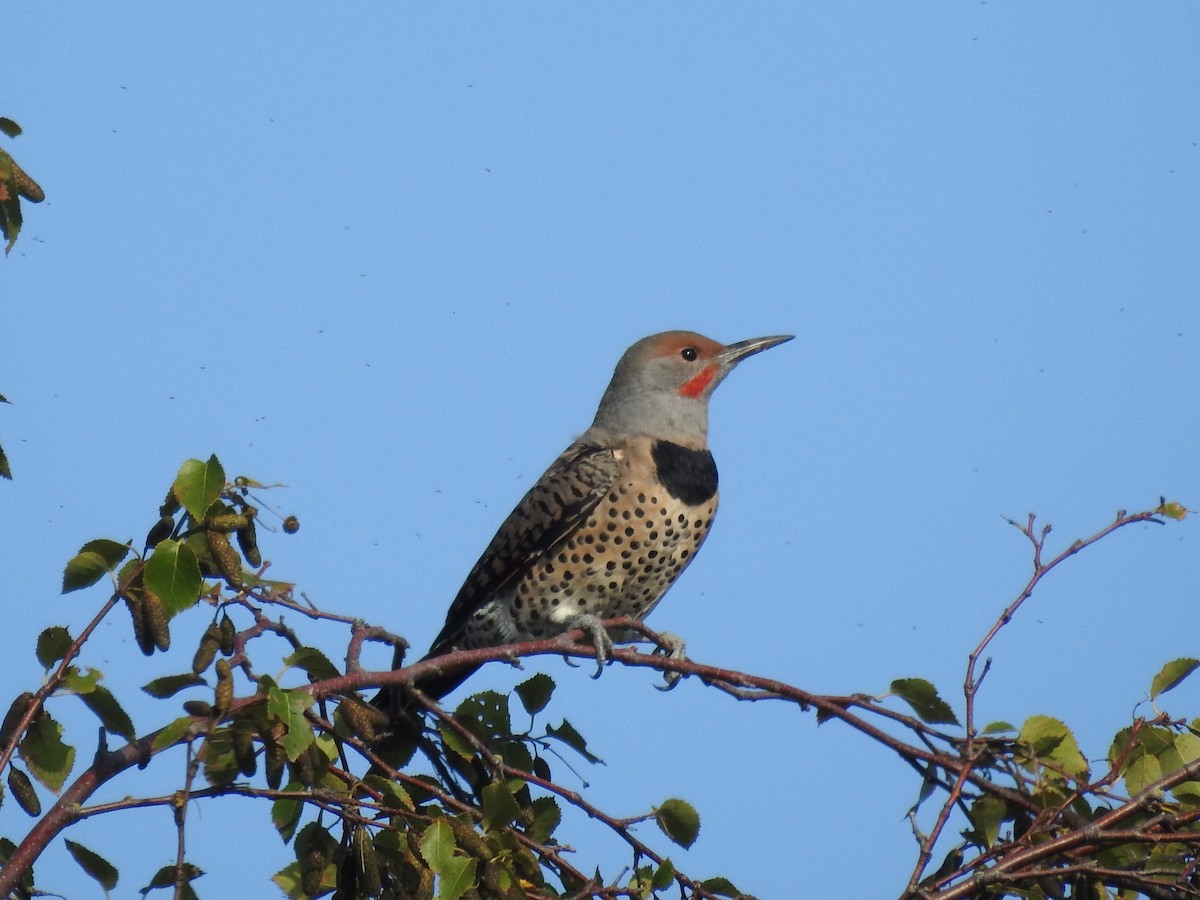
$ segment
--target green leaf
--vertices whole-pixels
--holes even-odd
[[[126,557],[132,549],[131,542],[118,542],[113,540],[100,538],[90,541],[84,544],[80,552],[91,552],[96,553],[104,559],[109,570],[115,569]]]
[[[1200,758],[1200,737],[1190,732],[1184,732],[1174,736],[1174,745],[1181,758],[1182,764],[1188,764]]]
[[[477,862],[475,858],[454,857],[449,860],[440,875],[439,900],[458,900],[474,885]]]
[[[152,742],[153,751],[157,752],[174,745],[182,739],[194,725],[191,716],[183,716],[168,724],[157,732]]]
[[[1036,757],[1041,760],[1050,762],[1072,775],[1079,776],[1087,772],[1087,764],[1072,733],[1062,721],[1048,716],[1037,715],[1029,717],[1022,727],[1019,739],[1031,747]]]
[[[1176,520],[1183,520],[1187,515],[1189,510],[1181,504],[1177,502],[1168,502],[1164,499],[1158,508],[1155,509],[1155,513]]]
[[[483,825],[485,830],[493,830],[505,827],[513,822],[519,815],[521,810],[519,805],[505,785],[496,781],[482,788],[482,799]]]
[[[555,688],[555,682],[551,677],[543,673],[539,673],[514,688],[526,712],[532,716],[543,710],[549,701]]]
[[[104,574],[116,568],[129,552],[131,548],[130,542],[122,543],[106,539],[96,539],[85,543],[76,556],[69,561],[64,572],[62,593],[67,593],[93,585],[102,578]]]
[[[928,772],[922,781],[922,785],[917,800],[910,811],[916,812],[924,802],[931,796],[938,786],[938,783],[932,772]]]
[[[720,896],[736,898],[745,896],[744,892],[737,889],[728,878],[721,877],[715,877],[701,881],[701,886],[710,893]]]
[[[1131,795],[1136,795],[1142,791],[1148,786],[1158,781],[1163,777],[1160,764],[1156,756],[1142,755],[1134,759],[1126,769],[1124,773],[1127,789]]]
[[[292,862],[274,875],[271,879],[289,900],[300,900],[309,896],[300,886],[300,869],[299,862]]]
[[[1158,777],[1169,776],[1200,757],[1200,738],[1191,732],[1175,733],[1166,728],[1148,727],[1138,730],[1137,737],[1141,745],[1132,752],[1136,755],[1126,761],[1125,772],[1128,786],[1133,790],[1128,781],[1130,769],[1134,771],[1134,783],[1141,783],[1140,779],[1155,776],[1154,766],[1145,766],[1141,761],[1141,757],[1149,757],[1157,761]],[[1172,790],[1176,797],[1185,799],[1193,805],[1200,799],[1200,781],[1193,780],[1176,785]]]
[[[175,540],[168,539],[159,543],[146,563],[144,574],[145,587],[161,599],[169,616],[173,616],[179,612],[192,606],[197,602],[202,582],[201,574],[195,556],[189,548]]]
[[[906,701],[921,720],[929,724],[959,724],[951,707],[941,699],[932,683],[922,678],[905,678],[894,680],[890,686],[890,692]]]
[[[1159,750],[1155,755],[1159,761],[1164,777],[1170,775],[1182,768],[1185,763],[1174,741],[1173,741]]]
[[[190,672],[182,674],[165,676],[154,679],[142,687],[143,691],[152,696],[161,699],[168,698],[187,688],[206,685],[208,683],[200,676]]]
[[[281,743],[289,760],[293,762],[313,743],[315,736],[311,725],[303,714],[314,704],[313,696],[305,690],[286,690],[273,685],[269,690],[267,707],[269,715],[279,720],[287,728]]]
[[[0,476],[8,480],[12,480],[12,474],[9,462],[2,447],[0,447]]]
[[[299,860],[309,857],[315,863],[314,856],[329,860],[337,849],[337,843],[329,832],[314,822],[310,822],[296,834],[293,846],[296,854],[296,862],[279,872],[272,879],[290,898],[306,900],[330,893],[337,879],[337,866],[333,863],[326,864],[320,875],[320,882],[317,890],[310,894],[302,886],[301,870]]]
[[[176,497],[185,508],[194,521],[200,522],[211,505],[218,499],[225,485],[225,473],[216,456],[212,455],[206,463],[193,458],[184,462],[177,475],[173,487]]]
[[[969,816],[974,829],[975,842],[985,850],[994,846],[999,838],[1000,827],[1006,816],[1007,804],[1001,799],[990,794],[985,794],[977,799],[970,807]]]
[[[173,887],[176,879],[176,865],[168,865],[160,868],[153,877],[150,883],[139,891],[144,896],[154,889]],[[203,870],[189,863],[184,863],[182,867],[182,876],[186,883],[199,878],[204,874]],[[191,890],[189,884],[186,890]]]
[[[20,743],[20,752],[31,773],[48,788],[56,793],[61,789],[73,766],[75,755],[75,748],[61,742],[62,726],[47,713],[42,712],[32,723]]]
[[[62,685],[64,689],[69,692],[82,695],[91,693],[95,689],[103,674],[96,669],[80,669],[74,666],[69,666],[64,674]]]
[[[6,117],[0,117],[0,132],[11,138],[17,138],[23,131],[16,122]]]
[[[316,681],[337,677],[342,674],[323,652],[311,647],[301,647],[288,656],[283,660],[284,666],[297,668],[305,672],[311,680]]]
[[[666,801],[655,810],[656,820],[660,828],[668,838],[685,849],[690,848],[697,838],[700,828],[700,818],[698,812],[686,801],[673,798]]]
[[[500,750],[506,764],[515,769],[527,772],[532,771],[534,766],[534,760],[528,745],[517,740],[506,743]],[[511,791],[516,792],[526,783],[518,778],[513,778],[507,782]]]
[[[98,716],[107,731],[131,742],[135,739],[135,731],[132,721],[111,692],[101,685],[96,685],[90,693],[78,694],[86,706]]]
[[[1130,746],[1132,739],[1132,728],[1126,727],[1118,731],[1115,735],[1109,750],[1108,759],[1111,764],[1116,765],[1123,755],[1129,752],[1135,752],[1130,750]]]
[[[42,631],[37,640],[36,655],[43,668],[48,670],[57,662],[65,657],[73,640],[67,629],[61,626],[53,626]]]
[[[100,554],[92,552],[81,552],[68,561],[63,574],[62,589],[63,594],[89,587],[99,581],[108,571],[106,562]]]
[[[467,698],[459,704],[455,712],[455,718],[485,743],[497,737],[505,738],[511,735],[511,729],[508,696],[495,691],[484,691]]]
[[[388,806],[401,809],[414,810],[415,806],[413,799],[405,789],[396,782],[376,774],[368,774],[363,782],[381,794],[383,802]]]
[[[652,890],[659,891],[664,890],[671,885],[674,879],[675,871],[673,864],[669,858],[665,858],[655,871],[652,878],[651,885]]]
[[[1173,788],[1172,793],[1183,803],[1189,806],[1195,807],[1200,804],[1200,781],[1188,781],[1180,784]]]
[[[286,845],[294,835],[305,805],[300,800],[292,798],[280,798],[273,803],[271,814],[272,822]],[[289,783],[284,787],[284,791],[304,791],[304,786],[297,783]]]
[[[469,739],[446,722],[441,722],[438,726],[438,732],[445,746],[462,758],[468,760],[474,757],[475,751],[474,747]]]
[[[175,871],[174,865],[168,865],[160,868],[154,875],[148,885],[140,890],[143,896],[153,889],[168,887],[174,885]]]
[[[443,872],[448,864],[454,857],[455,843],[452,828],[444,818],[439,818],[426,828],[420,840],[420,851],[425,860],[433,871],[439,874]]]
[[[545,843],[557,828],[561,820],[561,810],[556,800],[552,797],[543,796],[534,799],[530,805],[533,813],[533,819],[526,831],[528,836],[537,843]]]
[[[1017,728],[1013,725],[1005,721],[996,721],[986,726],[981,733],[984,735],[989,735],[1008,732],[1016,732]]]
[[[644,865],[633,868],[626,889],[631,897],[645,898],[648,894],[653,873],[650,866]]]
[[[233,751],[232,733],[230,728],[225,727],[210,731],[205,739],[201,754],[203,758],[205,778],[213,785],[223,785],[232,783],[241,773],[236,757]]]
[[[126,562],[121,567],[117,574],[117,584],[120,589],[124,590],[139,579],[144,568],[144,563],[142,559],[135,557]]]
[[[1150,699],[1154,700],[1160,695],[1174,688],[1198,667],[1200,667],[1200,660],[1192,658],[1179,658],[1169,662],[1157,673],[1152,681],[1150,689]]]
[[[439,877],[439,900],[457,900],[474,884],[476,860],[455,855],[456,846],[451,827],[444,818],[435,821],[425,830],[420,841],[420,852],[430,867]]]
[[[99,883],[106,892],[111,892],[118,883],[118,870],[97,853],[72,840],[66,839],[65,844],[68,851],[85,872]]]
[[[556,738],[569,746],[590,762],[594,764],[604,762],[600,758],[590,753],[586,747],[586,741],[572,725],[564,718],[561,725],[557,728],[550,726],[546,731],[548,737]]]

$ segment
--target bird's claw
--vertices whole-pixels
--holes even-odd
[[[605,665],[610,661],[613,648],[613,642],[604,627],[601,620],[593,615],[584,613],[569,622],[566,631],[580,630],[587,634],[596,651],[597,668],[592,678],[599,678]]]
[[[654,655],[663,655],[673,660],[686,660],[686,642],[681,636],[668,632],[660,632],[658,636],[661,644],[653,651]],[[664,685],[654,685],[660,691],[669,691],[676,687],[683,677],[682,673],[672,670],[663,671]]]

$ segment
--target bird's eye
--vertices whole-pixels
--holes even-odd
[[[695,361],[698,357],[698,351],[692,347],[685,347],[680,354],[683,360],[690,362]]]

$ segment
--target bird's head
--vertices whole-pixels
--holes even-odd
[[[601,401],[593,427],[613,437],[626,437],[638,434],[667,439],[688,446],[703,446],[706,439],[708,401],[715,388],[742,359],[792,339],[790,335],[764,337],[741,341],[726,345],[693,332],[669,331],[650,336],[633,344],[618,362],[612,379]]]

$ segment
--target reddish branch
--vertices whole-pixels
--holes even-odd
[[[84,645],[101,622],[120,600],[125,586],[119,584],[98,612],[83,630],[72,642],[56,668],[34,694],[34,700],[19,720],[6,746],[0,748],[0,771],[4,770],[19,745],[20,739],[42,709],[45,699],[62,685],[74,661],[82,651]],[[133,568],[124,585],[130,584],[142,574],[144,562]]]
[[[1033,552],[1031,576],[1016,597],[1003,611],[968,657],[963,689],[965,702],[965,743],[962,753],[963,768],[942,805],[933,828],[919,843],[918,859],[909,880],[905,896],[919,896],[918,885],[932,856],[934,847],[942,835],[954,807],[961,802],[962,788],[978,764],[980,750],[977,745],[978,735],[975,724],[975,698],[990,667],[990,658],[985,661],[981,672],[977,675],[979,661],[988,647],[1001,630],[1010,623],[1017,612],[1033,594],[1036,587],[1047,574],[1066,560],[1115,531],[1131,524],[1148,521],[1162,524],[1157,510],[1129,515],[1122,509],[1109,525],[1087,538],[1078,539],[1048,562],[1043,562],[1043,550],[1052,528],[1048,523],[1039,530],[1035,528],[1035,516],[1031,513],[1024,524],[1008,518],[1008,523],[1018,529],[1031,543]],[[1058,814],[1064,815],[1068,804],[1064,803]]]
[[[918,836],[918,859],[904,896],[911,898],[966,899],[992,884],[1048,876],[1091,875],[1117,886],[1132,886],[1155,897],[1155,872],[1113,873],[1089,862],[1085,855],[1099,848],[1130,843],[1186,843],[1200,848],[1200,836],[1178,830],[1194,824],[1199,812],[1156,817],[1130,827],[1130,819],[1150,809],[1171,788],[1200,777],[1200,760],[1192,762],[1093,820],[1083,822],[1065,804],[1046,812],[1031,796],[1014,766],[1006,771],[975,731],[974,702],[990,661],[979,664],[991,642],[1030,597],[1044,576],[1071,556],[1121,527],[1138,522],[1157,521],[1156,512],[1121,515],[1090,538],[1077,541],[1047,562],[1042,559],[1049,527],[1036,531],[1034,517],[1017,526],[1033,545],[1033,571],[1028,581],[968,657],[964,686],[966,733],[958,737],[887,707],[872,697],[816,695],[777,680],[627,648],[616,648],[611,657],[624,664],[693,677],[740,700],[785,702],[817,710],[820,719],[836,719],[890,750],[947,793],[930,834]],[[347,674],[303,686],[317,701],[377,687],[415,686],[448,672],[496,660],[519,666],[521,658],[549,654],[592,659],[597,654],[590,645],[573,643],[581,634],[455,653],[388,672],[364,672],[357,665],[363,640],[378,640],[398,645],[399,638],[351,618],[323,613],[260,584],[241,593],[232,601],[251,610],[256,623],[238,636],[235,659],[247,660],[246,643],[255,636],[274,630],[298,647],[298,638],[254,604],[283,607],[311,617],[349,625],[353,632],[347,652]],[[157,732],[112,752],[102,748],[91,766],[72,783],[31,830],[0,871],[0,896],[9,896],[48,843],[67,826],[84,817],[123,808],[179,802],[179,797],[121,801],[88,808],[83,805],[98,788],[134,765],[143,766],[168,747],[153,748]],[[1010,810],[1023,810],[1040,825],[1037,842],[1016,841],[988,849],[950,873],[939,873],[936,884],[922,886],[921,879],[955,806],[986,792],[1004,801]],[[661,858],[628,831],[633,820],[616,819],[588,803],[582,796],[536,774],[508,765],[441,708],[429,703],[429,711],[468,742],[498,776],[519,778],[570,803],[621,836],[638,857],[661,863]],[[120,597],[116,591],[95,619],[73,643],[0,756],[0,766],[7,762],[45,697],[58,686],[89,635]],[[445,807],[480,818],[480,810],[425,781],[389,768],[358,740],[339,739],[388,775],[430,793]],[[551,867],[612,897],[625,892],[617,888],[600,888],[566,862],[555,847],[538,843],[513,827],[514,836]],[[365,796],[338,798],[318,789],[298,795],[307,802],[356,816],[343,802],[370,809],[372,801]],[[285,793],[230,784],[191,792],[192,798],[236,793],[272,799]],[[1093,794],[1117,781],[1118,763],[1102,780],[1079,786],[1075,795]],[[637,620],[614,620],[613,627],[635,630],[662,646],[656,634]],[[680,890],[704,897],[703,887],[677,873]],[[236,701],[226,718],[263,699],[257,696]],[[313,714],[312,718],[319,729],[331,732],[333,724]],[[196,735],[219,723],[197,718]],[[1013,781],[1013,786],[997,782],[997,769]],[[355,780],[343,761],[342,775],[349,785]],[[908,733],[902,738],[885,729],[889,724]],[[413,811],[387,810],[416,819]],[[989,753],[988,769],[980,762]],[[177,744],[194,738],[185,734]]]

